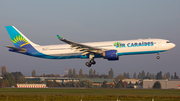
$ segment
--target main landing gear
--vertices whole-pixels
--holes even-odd
[[[85,63],[86,66],[91,67],[92,63],[93,65],[97,63],[93,60],[95,59],[91,59],[90,61]]]
[[[96,63],[94,60],[94,54],[89,54],[89,62],[86,62],[85,65],[89,67],[91,67],[92,63],[94,66]]]
[[[157,53],[157,57],[155,58],[160,59],[159,53]]]

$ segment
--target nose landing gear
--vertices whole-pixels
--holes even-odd
[[[155,58],[160,59],[159,53],[157,53],[157,57]]]
[[[160,56],[155,57],[158,59],[160,59]]]

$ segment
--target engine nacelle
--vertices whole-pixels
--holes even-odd
[[[110,60],[119,60],[119,57],[117,55],[117,50],[107,50],[109,51],[104,51],[103,54],[103,58]]]
[[[112,61],[119,60],[119,57],[111,59],[108,59],[108,61]]]

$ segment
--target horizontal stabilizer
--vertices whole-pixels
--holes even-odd
[[[10,46],[5,46],[5,47],[15,50],[19,52],[24,53],[27,51],[25,48],[18,48]]]

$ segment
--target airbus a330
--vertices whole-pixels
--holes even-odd
[[[157,57],[155,58],[159,59],[160,58],[159,54],[160,52],[164,52],[171,49],[175,47],[175,44],[170,42],[169,40],[163,39],[147,39],[127,40],[109,41],[99,42],[79,43],[68,40],[58,35],[57,36],[58,39],[67,44],[55,45],[43,45],[43,46],[36,44],[32,42],[24,35],[17,29],[13,26],[6,26],[7,31],[14,45],[14,47],[10,46],[4,46],[10,49],[9,50],[9,51],[18,53],[22,54],[41,58],[54,59],[69,59],[76,58],[85,59],[89,59],[89,61],[85,63],[86,66],[91,67],[91,65],[95,65],[96,63],[94,59],[97,58],[102,58],[111,61],[119,60],[119,56],[127,55],[146,54],[157,53]]]

